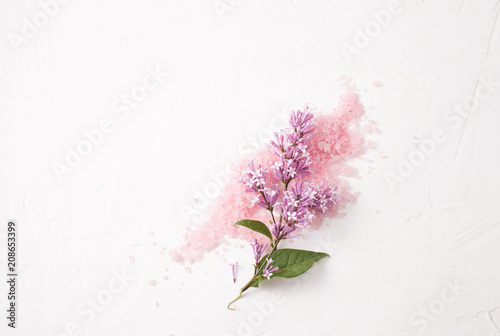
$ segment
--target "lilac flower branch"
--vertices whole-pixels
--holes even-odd
[[[296,238],[298,236],[290,234],[300,228],[306,230],[314,218],[314,212],[324,212],[337,203],[336,190],[330,183],[324,182],[318,186],[302,181],[304,177],[310,173],[311,157],[307,150],[311,135],[314,129],[313,116],[307,108],[303,111],[292,112],[289,123],[292,127],[275,134],[275,141],[271,141],[272,152],[277,156],[277,162],[270,162],[273,173],[269,174],[269,169],[260,165],[256,166],[251,160],[240,181],[247,187],[246,191],[256,193],[251,205],[258,204],[270,212],[271,216],[270,225],[270,230],[261,222],[244,225],[255,231],[266,234],[270,239],[271,252],[264,254],[269,244],[259,244],[256,238],[252,244],[255,260],[253,276],[245,286],[241,289],[238,297],[229,303],[228,308],[232,309],[231,304],[240,298],[245,291],[256,285],[265,278],[269,279],[280,272],[280,266],[274,265],[272,257],[278,248],[278,244],[284,239]],[[283,184],[283,191],[275,184],[270,187],[266,185],[266,180],[271,182],[274,178]],[[279,215],[279,220],[277,221],[274,213],[275,209]],[[316,253],[308,251],[294,250],[301,252]],[[326,254],[322,254],[319,258],[321,258]],[[309,268],[305,268],[304,272]]]

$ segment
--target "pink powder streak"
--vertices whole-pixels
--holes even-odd
[[[355,177],[360,178],[355,169],[348,165],[347,161],[362,155],[367,151],[367,144],[363,137],[360,119],[364,113],[364,109],[352,87],[348,87],[345,93],[341,95],[337,108],[328,114],[320,114],[314,111],[316,126],[309,144],[309,150],[312,160],[311,169],[312,173],[303,180],[318,183],[327,179],[338,187],[339,202],[325,214],[318,214],[312,224],[310,229],[318,229],[321,225],[325,218],[341,218],[345,216],[344,210],[348,204],[355,204],[359,193],[352,193],[350,184],[342,177]],[[243,227],[233,227],[234,223],[243,219],[250,219],[259,220],[265,223],[269,223],[269,212],[258,205],[251,206],[252,193],[247,193],[243,184],[237,182],[248,163],[248,158],[240,161],[235,175],[230,177],[230,181],[222,190],[220,195],[206,211],[204,220],[187,228],[183,238],[184,242],[177,248],[170,251],[170,255],[174,261],[191,263],[203,259],[204,255],[232,238],[242,239],[250,241],[254,238],[262,239],[263,237]],[[268,166],[269,161],[275,160],[275,156],[269,152],[266,147],[254,154],[255,163]]]

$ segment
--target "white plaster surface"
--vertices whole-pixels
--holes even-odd
[[[47,8],[53,16],[44,15],[38,1],[0,1],[0,262],[0,335],[159,335],[320,335],[407,336],[411,335],[500,336],[500,132],[500,5],[497,0],[400,1],[397,13],[378,32],[372,14],[395,8],[386,1],[247,1],[243,0],[199,1],[72,1]],[[187,226],[179,208],[192,205],[197,189],[202,191],[227,164],[240,156],[238,148],[269,127],[277,111],[297,109],[307,102],[329,112],[338,101],[337,78],[344,74],[361,88],[360,99],[381,132],[374,137],[378,147],[366,155],[375,162],[354,161],[362,178],[350,182],[361,194],[356,205],[347,207],[347,216],[319,229],[292,246],[327,251],[331,255],[298,280],[276,279],[243,296],[234,312],[225,308],[251,273],[251,248],[246,242],[233,242],[223,257],[213,254],[191,266],[191,272],[171,261],[167,250],[176,246]],[[9,219],[18,221],[18,305],[16,330],[6,327],[6,226]],[[446,138],[392,189],[386,176],[399,170],[400,158],[417,160],[415,140],[431,139],[436,131]],[[109,131],[89,149],[90,153],[58,178],[53,164],[66,165],[67,152],[86,139],[82,133],[100,127]],[[120,99],[146,80],[150,88],[142,102],[127,111]],[[374,29],[365,45],[356,47],[357,29]],[[237,284],[233,284],[228,262],[239,261]],[[347,44],[358,48],[349,60],[340,49]],[[471,110],[469,104],[472,96],[481,97]],[[156,71],[165,73],[155,79],[147,74]]]

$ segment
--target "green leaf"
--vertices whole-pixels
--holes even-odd
[[[254,231],[262,234],[266,236],[272,241],[272,235],[268,227],[263,223],[259,221],[251,220],[242,220],[237,222],[233,225],[238,225],[246,227]]]
[[[290,278],[298,276],[304,273],[316,262],[329,255],[325,253],[304,250],[288,249],[278,249],[271,254],[272,264],[275,267],[279,267],[279,270],[273,272],[272,278],[277,277]],[[260,282],[268,279],[264,277],[261,277],[252,284],[252,287],[258,287]],[[268,256],[265,256],[258,265],[261,266],[265,260]],[[262,271],[258,273],[262,276]]]

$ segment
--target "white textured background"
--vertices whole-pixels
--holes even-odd
[[[454,335],[500,336],[500,215],[499,208],[500,41],[499,4],[497,0],[400,1],[399,11],[348,60],[341,50],[342,43],[355,45],[356,30],[370,27],[374,14],[389,8],[389,1],[171,1],[68,1],[45,22],[38,1],[1,0],[0,7],[0,255],[2,274],[6,274],[6,220],[16,219],[19,227],[19,311],[16,331],[6,327],[7,285],[0,276],[1,335],[343,335]],[[192,267],[191,274],[160,251],[176,246],[187,225],[179,208],[193,205],[192,197],[213,181],[211,176],[240,155],[238,148],[269,127],[277,111],[296,109],[308,102],[327,112],[338,103],[337,78],[345,73],[360,87],[362,104],[376,107],[366,111],[382,131],[377,137],[378,148],[367,155],[374,160],[374,172],[367,175],[365,161],[354,162],[363,178],[351,182],[362,193],[357,205],[347,208],[347,217],[315,232],[293,246],[326,251],[332,254],[299,280],[276,279],[246,294],[234,312],[225,309],[251,272],[251,250],[231,247],[225,256],[240,263],[238,283],[233,285],[228,264],[214,253]],[[59,180],[53,169],[54,162],[65,164],[67,153],[85,139],[83,132],[97,127],[104,119],[112,123],[112,130]],[[445,139],[414,170],[392,188],[385,178],[398,170],[401,158],[418,159],[414,139],[429,139],[440,128]],[[165,73],[162,81],[126,116],[120,98],[128,94],[156,67]],[[470,95],[484,95],[469,112]],[[114,271],[127,274],[119,287]],[[450,110],[456,105],[465,105],[463,114]],[[493,81],[489,92],[480,79]],[[376,79],[384,84],[379,89],[371,86]],[[38,28],[28,30],[34,16]],[[382,161],[379,150],[389,157]]]

